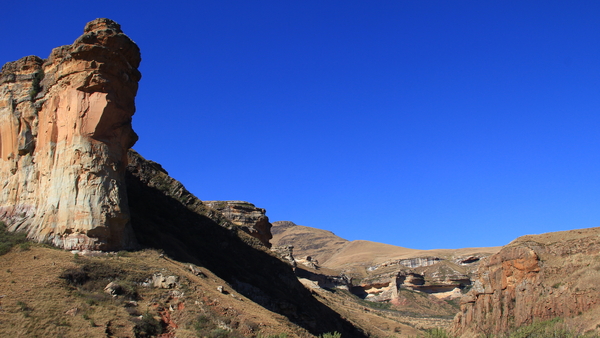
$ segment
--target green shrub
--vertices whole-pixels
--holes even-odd
[[[440,328],[434,328],[432,329],[427,329],[424,334],[423,338],[455,338],[444,329]]]
[[[325,333],[319,336],[321,338],[341,338],[341,333],[337,332],[333,332],[331,333]]]
[[[134,328],[134,333],[136,338],[144,338],[149,337],[156,336],[162,333],[163,329],[160,322],[156,319],[148,311],[142,315],[142,317],[137,323]]]
[[[117,266],[102,262],[96,261],[90,261],[84,257],[79,259],[80,266],[64,270],[59,277],[64,280],[70,285],[76,287],[83,297],[99,297],[96,301],[101,301],[105,300],[106,296],[104,289],[109,282],[113,282],[117,284],[116,291],[116,295],[124,297],[131,300],[137,300],[139,297],[137,284],[145,280],[145,274],[128,272]]]
[[[5,254],[10,251],[12,247],[18,244],[25,243],[27,235],[23,232],[12,232],[8,231],[4,223],[0,222],[0,255]]]
[[[117,252],[116,256],[119,257],[127,257],[129,254],[129,252],[124,250],[121,250]]]
[[[526,326],[521,327],[517,329],[509,335],[509,338],[570,338],[581,337],[581,335],[566,329],[561,325],[562,319],[556,317],[555,319],[537,322]]]

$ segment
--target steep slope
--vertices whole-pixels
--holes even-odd
[[[311,294],[296,278],[290,265],[280,260],[257,239],[244,232],[242,227],[235,225],[220,213],[208,207],[185,189],[181,184],[170,177],[158,164],[144,159],[134,151],[130,151],[126,178],[132,225],[140,244],[145,247],[162,249],[169,256],[180,261],[190,262],[206,268],[227,282],[231,288],[270,310],[286,316],[289,320],[316,335],[324,333],[337,331],[348,337],[363,337],[363,334],[333,310],[316,300]]]
[[[2,314],[1,337],[142,337],[152,329],[157,329],[152,336],[162,332],[162,338],[208,336],[212,337],[267,336],[285,334],[289,337],[311,337],[309,332],[291,323],[286,317],[268,310],[233,290],[226,282],[205,268],[196,267],[196,273],[191,272],[188,265],[160,256],[158,251],[148,250],[126,253],[99,255],[95,257],[76,256],[71,253],[37,245],[24,250],[17,248],[0,258],[0,281]],[[156,286],[144,282],[160,275],[176,277],[176,284]],[[107,293],[104,288],[112,282],[123,287],[114,296]]]
[[[137,69],[141,59],[139,49],[121,30],[119,25],[109,19],[97,19],[87,24],[83,34],[71,45],[55,48],[47,60],[29,56],[3,66],[0,76],[0,181],[4,182],[0,197],[0,220],[4,220],[12,231],[26,231],[29,238],[42,242],[49,242],[66,249],[111,250],[134,247],[135,241],[131,232],[124,182],[127,151],[138,139],[131,126],[131,118],[135,111],[134,99],[141,75]]]
[[[454,331],[466,337],[475,336],[481,333],[505,333],[522,326],[538,321],[560,317],[565,319],[571,330],[582,332],[600,329],[600,320],[598,315],[600,308],[600,228],[591,228],[520,237],[507,245],[480,265],[477,278],[472,289],[461,302],[461,312],[455,317]]]

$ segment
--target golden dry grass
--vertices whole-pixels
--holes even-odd
[[[75,257],[71,253],[38,245],[32,245],[31,249],[24,251],[16,248],[0,258],[0,313],[0,337],[133,337],[133,331],[140,315],[148,312],[157,319],[161,320],[168,337],[196,337],[200,331],[206,333],[228,327],[232,329],[230,336],[254,337],[260,334],[264,336],[284,333],[289,337],[313,337],[308,332],[292,323],[285,317],[267,310],[234,291],[223,281],[206,269],[200,268],[206,277],[194,276],[185,264],[161,257],[155,250],[127,253],[124,258],[113,255],[101,257]],[[179,297],[173,296],[172,290],[138,286],[137,306],[133,306],[125,296],[110,297],[101,290],[72,286],[59,276],[66,270],[80,267],[88,262],[96,262],[133,276],[146,275],[150,277],[155,273],[179,275],[181,286],[175,290],[184,294]],[[217,292],[217,286],[223,286],[226,293]],[[97,285],[109,284],[107,280]],[[199,318],[203,324],[198,326]]]
[[[275,231],[271,242],[274,246],[289,245],[294,245],[294,255],[299,258],[310,256],[322,263],[326,261],[332,256],[350,242],[342,238],[329,231],[304,226],[298,225],[286,228],[283,232]]]

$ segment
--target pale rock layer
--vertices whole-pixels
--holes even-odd
[[[2,187],[0,194],[0,220],[4,221],[12,231],[26,231],[29,238],[41,242],[48,242],[65,249],[106,250],[135,247],[135,240],[131,231],[124,177],[127,164],[127,151],[138,139],[131,127],[131,118],[135,111],[134,100],[141,75],[137,69],[141,60],[139,49],[121,30],[119,24],[107,19],[97,19],[87,24],[83,34],[71,45],[55,48],[46,61],[32,55],[4,65],[0,74],[0,183]]]

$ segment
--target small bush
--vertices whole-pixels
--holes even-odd
[[[321,338],[341,338],[341,333],[337,332],[333,332],[331,333],[325,333],[319,336]]]
[[[212,325],[211,321],[207,316],[203,315],[200,315],[195,321],[193,325],[195,330],[200,334],[201,334],[204,329],[208,328]]]
[[[25,302],[19,301],[18,300],[17,305],[22,313],[23,313],[24,317],[29,317],[30,313],[33,309],[28,306]]]
[[[120,251],[118,251],[116,255],[118,257],[127,257],[129,253],[127,252],[129,251],[122,250]]]
[[[162,333],[163,329],[160,322],[153,317],[149,312],[146,312],[135,326],[133,330],[136,338],[143,338],[150,337],[158,335]]]
[[[65,270],[59,277],[66,280],[68,284],[75,286],[79,286],[82,285],[90,279],[87,273],[84,269],[80,268],[72,268]]]
[[[0,222],[0,255],[5,254],[10,251],[12,247],[18,244],[25,243],[27,235],[23,232],[12,232],[8,231],[6,225],[2,222]]]
[[[140,297],[137,291],[137,284],[144,280],[141,274],[128,272],[119,267],[102,262],[92,261],[82,258],[80,267],[66,269],[59,277],[65,280],[68,284],[77,288],[81,296],[87,298],[91,298],[95,302],[102,302],[108,299],[104,289],[109,282],[115,282],[117,286],[115,294],[131,300],[136,300]]]

